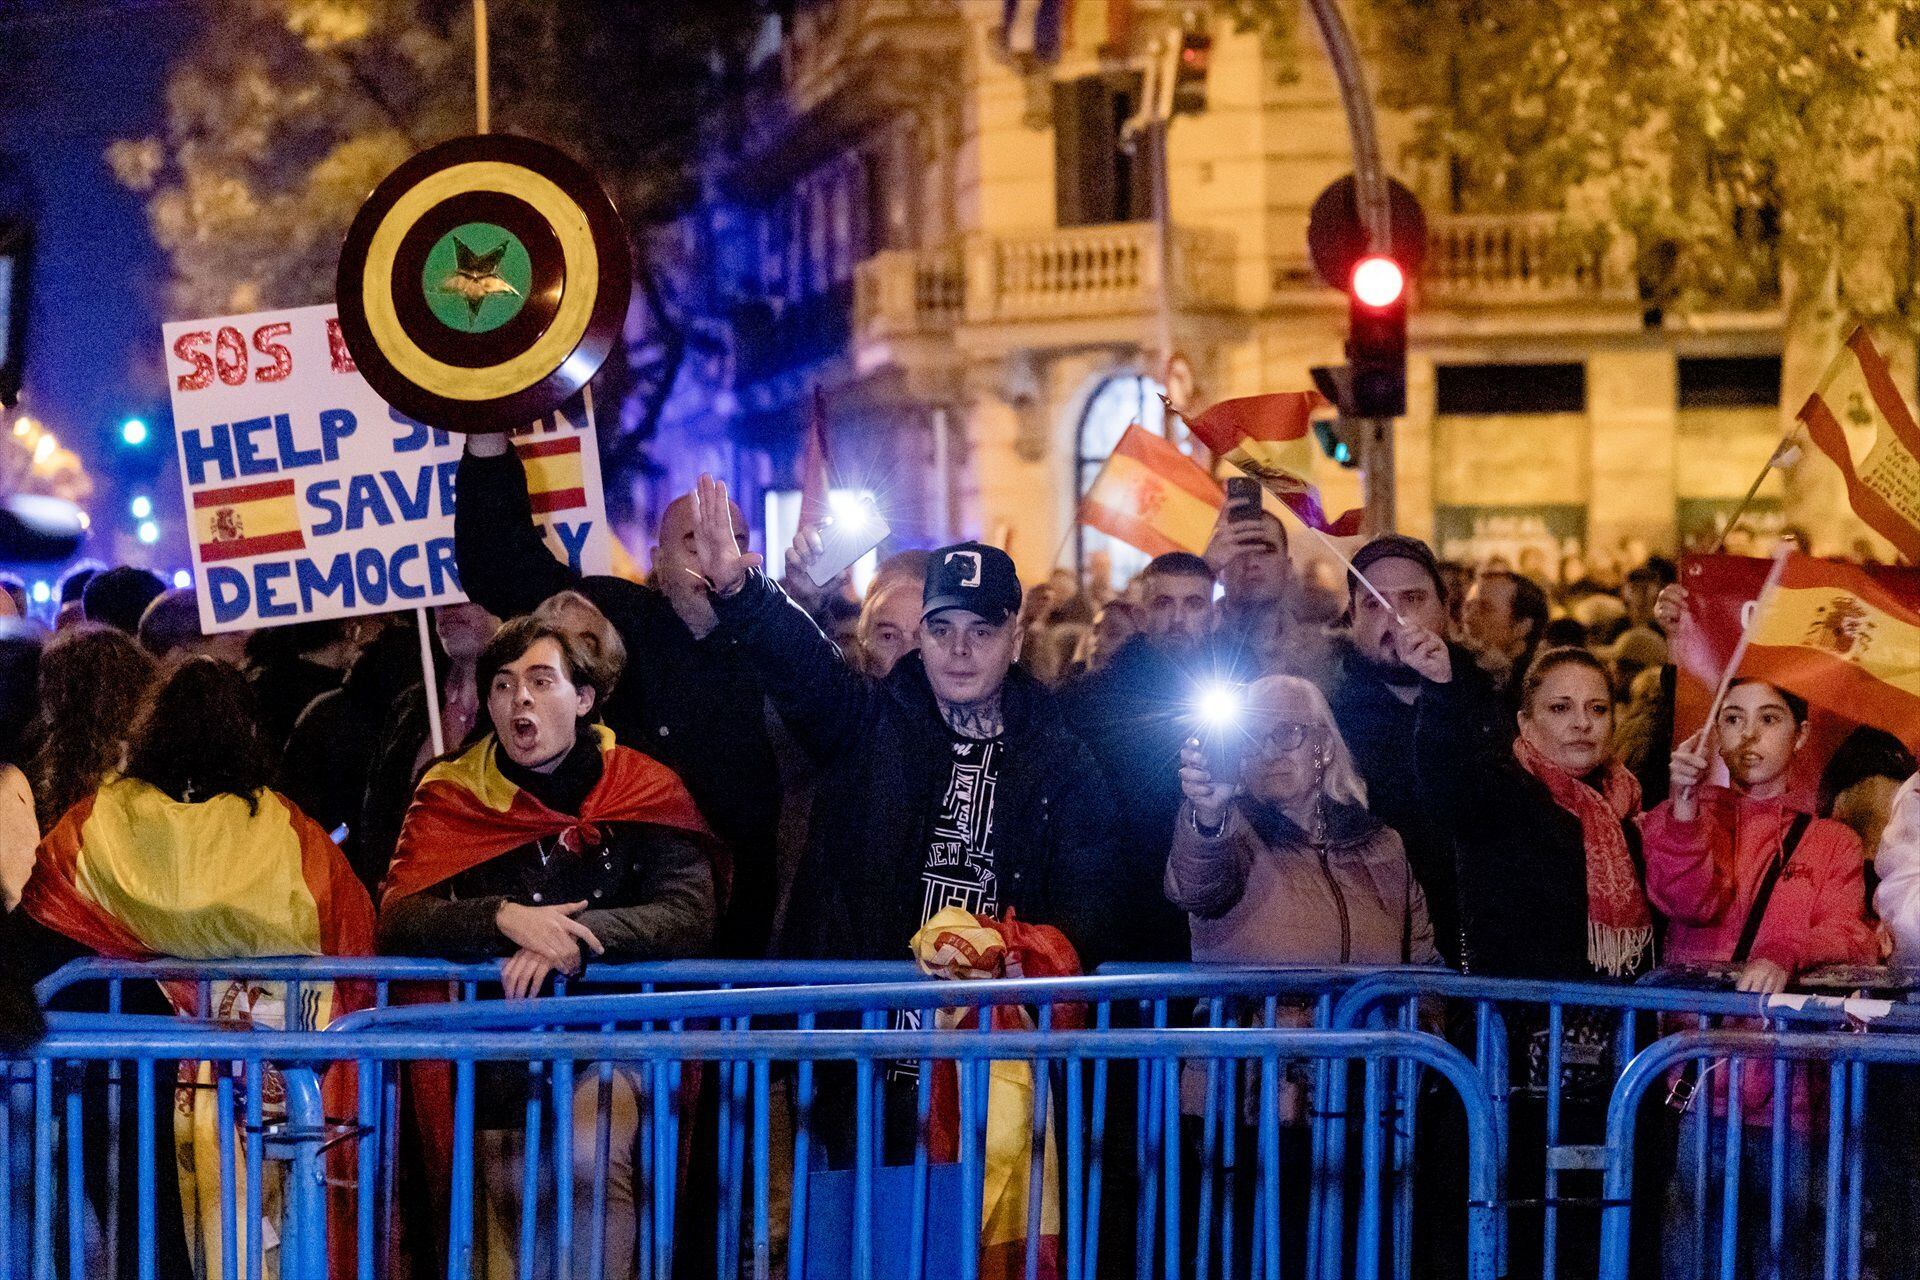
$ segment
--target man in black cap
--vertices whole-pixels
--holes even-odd
[[[1448,700],[1450,713],[1468,716],[1490,734],[1502,732],[1503,707],[1490,682],[1467,651],[1445,641],[1449,622],[1445,588],[1435,556],[1423,541],[1391,533],[1371,540],[1352,559],[1357,576],[1349,575],[1350,642],[1343,647],[1329,699],[1337,724],[1365,781],[1370,811],[1401,835],[1411,865],[1425,892],[1438,948],[1452,967],[1461,962],[1455,849],[1451,840],[1422,805],[1412,744],[1422,699],[1440,695]],[[1452,679],[1437,685],[1421,672],[1450,666]]]
[[[1092,754],[1067,728],[1050,694],[1018,665],[1020,586],[1011,557],[997,548],[970,541],[934,551],[924,585],[919,650],[903,656],[884,679],[871,680],[852,667],[809,617],[738,548],[724,485],[703,476],[695,495],[695,550],[723,633],[735,640],[759,674],[785,723],[821,770],[805,851],[785,919],[781,951],[806,958],[904,959],[909,940],[930,915],[947,906],[1056,926],[1066,934],[1088,970],[1103,957],[1113,928],[1105,908],[1103,861],[1112,837],[1113,805]],[[803,528],[787,560],[791,570],[804,570],[818,553],[818,538]]]

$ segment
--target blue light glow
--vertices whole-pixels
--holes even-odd
[[[192,581],[190,573],[184,569],[174,571],[172,578],[172,585],[178,589],[184,589],[190,586]]]
[[[122,440],[129,446],[136,447],[143,445],[149,438],[149,428],[145,422],[137,418],[130,418],[123,423],[121,429]]]
[[[130,505],[131,515],[138,520],[146,520],[152,515],[153,505],[150,497],[144,494],[133,497]]]
[[[44,580],[34,581],[31,589],[32,599],[36,604],[47,604],[52,598],[52,588],[50,583]]]
[[[159,527],[153,520],[142,521],[136,532],[139,541],[145,544],[151,544],[157,541],[159,536]]]

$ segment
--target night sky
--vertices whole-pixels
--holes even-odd
[[[37,240],[23,405],[80,454],[105,490],[110,489],[114,432],[127,414],[160,415],[166,403],[159,330],[166,291],[167,265],[149,232],[142,196],[118,186],[103,156],[109,142],[156,132],[162,121],[168,64],[198,32],[203,12],[196,0],[0,0],[0,189],[12,203],[23,192],[34,210]]]

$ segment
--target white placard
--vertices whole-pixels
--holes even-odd
[[[163,329],[188,532],[202,628],[209,633],[400,610],[462,601],[454,551],[455,481],[463,437],[430,429],[390,409],[356,372],[330,305],[280,311],[168,324]],[[558,413],[513,435],[527,468],[535,521],[554,554],[587,575],[611,573],[611,551],[596,442],[589,415]]]

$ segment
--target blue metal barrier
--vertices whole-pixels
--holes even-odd
[[[1802,995],[1779,996],[1650,984],[1563,983],[1469,976],[1447,971],[1377,973],[1356,982],[1338,1002],[1327,1025],[1340,1030],[1387,1024],[1414,1027],[1421,1001],[1444,1001],[1455,1013],[1471,1010],[1473,1055],[1495,1105],[1495,1127],[1501,1177],[1500,1254],[1503,1269],[1511,1258],[1510,1179],[1526,1160],[1540,1168],[1540,1275],[1553,1280],[1561,1265],[1562,1210],[1584,1199],[1562,1197],[1562,1174],[1598,1168],[1597,1134],[1588,1142],[1566,1142],[1566,1077],[1581,1066],[1603,1071],[1609,1091],[1644,1040],[1660,1033],[1656,1020],[1689,1022],[1703,1030],[1719,1019],[1747,1021],[1772,1030],[1789,1026],[1920,1031],[1920,1007],[1849,997]],[[1512,1102],[1530,1086],[1513,1082],[1514,1010],[1528,1023],[1545,1052],[1534,1073],[1544,1082],[1533,1088],[1543,1107],[1538,1143],[1517,1151],[1513,1142]],[[1593,1063],[1571,1064],[1566,1059],[1568,1033],[1581,1014],[1604,1014],[1606,1043]],[[1405,1069],[1395,1084],[1407,1124],[1395,1133],[1394,1169],[1411,1159],[1416,1140],[1417,1083]],[[1411,1255],[1412,1180],[1403,1180],[1397,1190],[1395,1255],[1404,1262]],[[1342,1072],[1331,1076],[1324,1107],[1337,1115],[1347,1106],[1348,1083]],[[1340,1241],[1330,1235],[1319,1259],[1322,1278],[1340,1276]],[[1330,1125],[1325,1155],[1335,1168],[1345,1159],[1345,1134]],[[1323,1202],[1322,1213],[1334,1218],[1342,1209],[1337,1181]]]
[[[1701,1140],[1698,1172],[1677,1164],[1676,1180],[1711,1171],[1719,1184],[1718,1231],[1710,1240],[1706,1215],[1698,1214],[1688,1224],[1694,1239],[1680,1246],[1694,1263],[1693,1273],[1729,1277],[1745,1272],[1741,1256],[1759,1254],[1772,1274],[1788,1277],[1814,1274],[1814,1262],[1793,1255],[1812,1241],[1797,1236],[1788,1220],[1788,1193],[1798,1180],[1820,1219],[1818,1272],[1828,1277],[1862,1275],[1863,1174],[1868,1066],[1920,1068],[1920,1036],[1906,1034],[1766,1033],[1736,1029],[1676,1033],[1647,1047],[1622,1071],[1608,1108],[1600,1273],[1604,1280],[1625,1280],[1631,1267],[1637,1146],[1646,1095],[1691,1063],[1706,1071],[1725,1065],[1725,1092],[1714,1103],[1690,1113]],[[1826,1065],[1824,1116],[1815,1109],[1804,1128],[1792,1114],[1786,1086],[1788,1064],[1796,1063],[1817,1080],[1816,1065]],[[1741,1164],[1765,1140],[1767,1222],[1764,1236],[1742,1223],[1743,1202],[1760,1197],[1749,1193]],[[1763,1124],[1752,1124],[1741,1095],[1753,1064],[1772,1064],[1771,1111]],[[1812,1186],[1811,1155],[1823,1131],[1826,1150],[1818,1188]],[[1707,1134],[1717,1127],[1723,1134],[1713,1167],[1705,1160]],[[1797,1146],[1807,1150],[1809,1168],[1795,1171],[1790,1158]],[[1911,1185],[1887,1188],[1892,1196],[1912,1198]],[[1884,1274],[1913,1274],[1909,1268]]]
[[[1070,1167],[1063,1184],[1064,1275],[1092,1277],[1094,1260],[1077,1170],[1098,1169],[1098,1153],[1082,1150],[1079,1137],[1092,1126],[1079,1068],[1086,1063],[1195,1061],[1230,1076],[1239,1064],[1259,1064],[1264,1099],[1271,1104],[1283,1063],[1414,1061],[1450,1083],[1468,1116],[1468,1184],[1462,1191],[1471,1225],[1470,1273],[1490,1277],[1494,1172],[1490,1102],[1465,1056],[1430,1036],[1396,1031],[1335,1033],[1307,1030],[1052,1030],[1044,1018],[1034,1031],[946,1032],[731,1030],[671,1032],[436,1031],[221,1032],[177,1020],[124,1019],[121,1031],[107,1034],[96,1019],[74,1029],[55,1014],[53,1032],[30,1060],[37,1106],[34,1275],[53,1275],[54,1210],[62,1172],[55,1160],[55,1120],[74,1115],[61,1067],[82,1062],[127,1063],[143,1086],[151,1084],[156,1063],[185,1059],[234,1063],[247,1094],[247,1204],[233,1206],[233,1149],[227,1147],[222,1232],[231,1241],[236,1217],[257,1224],[259,1171],[269,1137],[257,1113],[258,1085],[270,1064],[289,1080],[289,1120],[272,1138],[292,1151],[281,1274],[291,1280],[325,1275],[326,1227],[319,1152],[328,1140],[359,1144],[361,1176],[356,1253],[361,1276],[380,1273],[364,1141],[383,1123],[370,1101],[396,1064],[448,1059],[460,1073],[453,1163],[471,1189],[475,1144],[473,1073],[478,1063],[528,1063],[547,1084],[528,1098],[524,1193],[537,1199],[542,1169],[552,1173],[554,1258],[572,1258],[572,1125],[555,1123],[551,1158],[539,1151],[543,1107],[570,1117],[578,1064],[638,1064],[655,1077],[699,1062],[713,1065],[727,1085],[717,1147],[742,1158],[723,1162],[715,1241],[717,1270],[732,1275],[742,1241],[752,1250],[747,1275],[771,1275],[772,1068],[793,1069],[805,1101],[814,1066],[832,1063],[853,1071],[868,1102],[885,1064],[905,1059],[956,1062],[960,1104],[957,1222],[964,1237],[978,1231],[988,1135],[986,1101],[993,1062],[1033,1063],[1032,1172],[1038,1176],[1054,1146],[1050,1123],[1057,1113]],[[855,1231],[848,1270],[861,1280],[884,1274],[927,1275],[934,1219],[953,1207],[933,1200],[925,1140],[918,1143],[911,1175],[905,1272],[888,1267],[902,1257],[875,1251],[875,1213],[883,1118],[868,1104],[853,1116],[853,1221],[869,1229]],[[1262,1106],[1254,1142],[1254,1274],[1281,1275],[1281,1175],[1276,1107]],[[658,1152],[652,1178],[635,1180],[636,1206],[655,1234],[640,1250],[648,1275],[665,1278],[673,1259],[673,1156]],[[805,1208],[807,1190],[829,1175],[809,1175],[809,1111],[801,1105],[790,1152],[794,1172],[787,1274],[806,1277],[807,1248],[830,1246]],[[315,1070],[336,1062],[355,1062],[362,1081],[360,1128],[330,1133],[314,1122]],[[143,1218],[138,1246],[142,1277],[155,1273],[151,1186],[156,1120],[148,1088],[135,1107]],[[464,1277],[475,1239],[471,1199],[454,1195],[448,1225],[448,1275]],[[1177,1076],[1159,1079],[1148,1102],[1172,1126],[1180,1118]],[[1037,1273],[1040,1201],[1030,1196],[1025,1274]],[[69,1220],[77,1220],[73,1143],[63,1131]],[[978,1274],[974,1249],[956,1250],[960,1277]],[[1058,1101],[1047,1085],[1055,1071],[1066,1075],[1065,1102]],[[607,1259],[596,1242],[587,1270],[597,1277]],[[222,1089],[222,1123],[232,1118],[232,1092]],[[521,1253],[520,1274],[533,1274],[531,1252]],[[1177,1185],[1167,1191],[1170,1216],[1180,1203]],[[918,1088],[923,1122],[928,1089]],[[753,1205],[742,1205],[749,1179]]]

